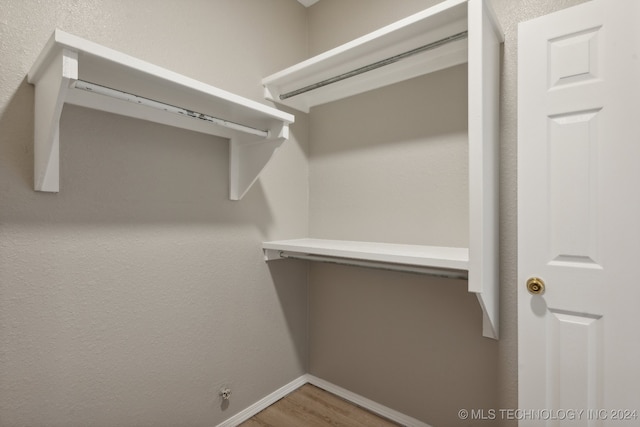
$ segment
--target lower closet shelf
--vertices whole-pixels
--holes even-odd
[[[485,282],[484,286],[473,285],[468,273],[474,264],[469,262],[469,248],[463,248],[397,244],[317,239],[300,239],[263,242],[265,261],[270,261],[290,258],[359,266],[425,274],[458,279],[465,279],[469,281],[469,291],[476,294],[483,313],[483,335],[489,338],[498,339],[498,280]],[[476,278],[482,271],[472,270]]]
[[[469,252],[467,248],[444,247],[366,242],[317,239],[300,239],[264,242],[263,247],[266,261],[289,258],[360,266],[434,275],[447,277],[467,279],[468,274]]]

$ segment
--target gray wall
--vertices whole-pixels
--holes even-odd
[[[577,3],[582,0],[491,0],[505,32],[502,84],[500,188],[501,242],[501,338],[499,342],[481,338],[481,312],[475,297],[466,292],[466,283],[407,274],[296,262],[264,264],[259,245],[264,240],[311,236],[464,246],[467,240],[464,95],[466,67],[462,66],[315,109],[309,116],[297,112],[291,140],[285,143],[254,188],[239,202],[228,202],[228,146],[225,140],[74,107],[64,108],[61,124],[61,194],[33,193],[33,90],[24,77],[55,26],[59,28],[261,102],[261,77],[432,5],[437,0],[322,0],[307,10],[293,0],[137,0],[48,1],[2,0],[0,7],[0,401],[0,425],[213,426],[306,371],[437,426],[463,425],[456,417],[458,408],[517,408],[516,237],[516,123],[517,23]],[[234,392],[228,407],[216,396],[221,385],[230,385]]]
[[[310,272],[310,372],[436,426],[483,425],[480,421],[460,421],[457,416],[459,408],[517,408],[517,317],[516,296],[517,242],[516,161],[517,23],[582,2],[577,0],[491,0],[506,36],[502,63],[500,177],[501,309],[500,342],[481,337],[481,312],[475,297],[467,293],[463,282],[338,266],[312,265]],[[459,142],[466,130],[465,67],[458,67],[317,108],[310,115],[310,232],[313,237],[357,239],[458,246],[467,244],[465,146]],[[310,54],[321,52],[439,2],[426,0],[389,1],[385,0],[322,0],[309,10]],[[513,420],[494,420],[485,425],[517,425]]]
[[[307,371],[306,304],[306,268],[292,264],[269,269],[262,259],[261,241],[307,234],[307,209],[306,117],[301,114],[292,128],[292,139],[284,144],[260,180],[239,203],[228,200],[228,141],[214,137],[71,106],[64,107],[61,123],[61,191],[58,195],[33,192],[33,120],[34,88],[25,81],[26,73],[55,27],[247,97],[262,101],[260,78],[306,57],[306,9],[292,0],[201,1],[197,0],[112,0],[74,1],[1,0],[0,5],[0,373],[0,426],[213,426]],[[224,406],[217,396],[220,386],[228,385],[234,390],[229,404]]]

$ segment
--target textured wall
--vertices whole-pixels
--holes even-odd
[[[25,82],[26,73],[55,27],[258,101],[262,100],[260,78],[306,57],[306,10],[293,0],[180,0],[109,0],[77,1],[2,0],[0,7],[0,295],[0,426],[213,426],[307,371],[305,267],[299,263],[268,268],[262,259],[261,242],[266,239],[285,238],[307,234],[306,118],[302,114],[292,128],[292,139],[284,144],[259,181],[240,202],[228,201],[228,142],[214,137],[71,106],[64,108],[61,123],[61,193],[53,194],[33,192],[33,87]],[[216,394],[223,384],[234,390],[230,403],[224,406]]]
[[[468,213],[467,66],[462,65],[316,108],[310,114],[310,231],[313,237],[464,247],[468,245]],[[482,338],[482,313],[476,297],[468,293],[466,281],[327,265],[313,265],[310,275],[310,369],[311,373],[435,426],[468,425],[456,418],[459,408],[497,408],[498,342]],[[389,11],[389,1],[367,2],[366,15],[378,28]],[[329,0],[314,7],[344,9]],[[416,12],[435,2],[411,2]],[[407,9],[401,15],[397,9],[390,22],[412,13]],[[367,25],[361,24],[362,30],[370,31]]]
[[[310,371],[315,374],[436,426],[478,425],[482,422],[464,423],[457,419],[458,408],[517,408],[517,221],[516,174],[517,23],[579,3],[583,0],[490,0],[505,32],[501,85],[500,199],[501,339],[497,342],[481,338],[481,312],[474,297],[465,292],[465,283],[344,267],[313,265],[310,276]],[[465,155],[454,139],[461,128],[447,115],[451,108],[460,108],[460,90],[464,90],[460,69],[452,69],[356,97],[317,108],[311,113],[310,132],[310,230],[313,237],[354,238],[413,243],[464,245],[467,231],[464,202],[457,197],[466,190],[461,180],[467,179],[457,155]],[[437,3],[429,0],[323,0],[309,9],[310,51],[314,55]],[[516,426],[514,421],[502,420],[484,424]],[[415,121],[416,107],[424,114]],[[438,109],[426,105],[433,98]],[[408,108],[401,107],[403,98],[407,100]],[[341,119],[341,113],[349,113],[349,117]],[[422,161],[424,170],[414,165]]]
[[[467,70],[465,64],[426,76],[314,108],[310,115],[311,142],[310,153],[310,230],[312,235],[323,238],[421,244],[464,247],[468,245],[467,100]]]

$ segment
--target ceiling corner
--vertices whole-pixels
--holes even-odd
[[[313,5],[314,4],[320,0],[299,0],[297,1],[306,7],[309,7]]]

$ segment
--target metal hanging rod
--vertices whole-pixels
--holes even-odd
[[[258,129],[233,122],[168,104],[115,89],[82,80],[76,80],[70,87],[111,97],[120,100],[125,101],[176,114],[213,123],[225,127],[242,132],[260,136],[266,138],[269,136],[269,132],[264,130]]]
[[[342,258],[327,256],[306,254],[294,253],[289,253],[285,251],[279,251],[280,258],[289,259],[294,259],[321,262],[362,267],[385,270],[397,271],[456,279],[468,279],[468,272],[463,270],[454,270],[415,266],[402,264],[395,264],[391,263],[360,260],[349,258]]]
[[[397,55],[384,59],[356,69],[301,88],[279,95],[280,101],[335,83],[381,67],[388,65],[417,54],[437,48],[448,43],[464,39],[468,37],[468,32],[464,31],[459,33],[419,47]]]

